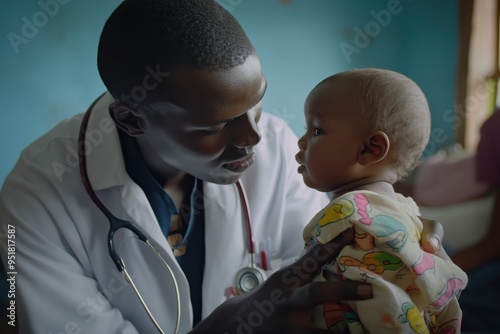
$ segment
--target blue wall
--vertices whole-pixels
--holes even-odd
[[[443,119],[443,113],[452,108],[455,98],[455,82],[457,63],[458,1],[438,0],[348,0],[219,0],[240,22],[247,32],[259,53],[268,82],[268,90],[264,100],[264,110],[284,118],[298,135],[302,134],[304,125],[302,109],[304,100],[311,88],[322,79],[336,72],[356,67],[382,67],[402,72],[416,81],[427,95],[433,115],[433,128],[444,134],[432,136],[428,153],[454,141],[453,125]],[[96,48],[100,31],[107,17],[120,1],[78,0],[2,0],[0,7],[0,51],[2,55],[0,85],[2,100],[0,130],[0,184],[13,166],[23,148],[63,119],[85,110],[95,97],[104,90],[96,69]],[[36,30],[28,29],[33,22]],[[361,37],[371,35],[368,40]]]

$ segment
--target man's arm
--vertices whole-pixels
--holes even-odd
[[[80,250],[80,239],[61,198],[48,182],[33,179],[37,173],[32,171],[31,175],[18,174],[5,182],[0,198],[0,232],[6,235],[15,230],[15,263],[11,268],[7,260],[7,246],[2,238],[0,251],[1,257],[7,272],[15,272],[15,291],[16,323],[19,333],[39,333],[43,334],[54,333],[99,333],[104,330],[108,333],[138,333],[133,325],[122,317],[121,313],[111,305],[100,289],[100,285],[82,262],[89,259]]]

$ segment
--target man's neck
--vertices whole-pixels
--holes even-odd
[[[170,197],[178,209],[182,207],[182,203],[189,204],[189,197],[193,188],[194,184],[194,177],[184,172],[183,171],[183,175],[179,174],[176,178],[168,180],[166,183],[162,184],[163,188],[167,193]]]
[[[148,152],[152,152],[139,140],[137,140],[138,146],[145,163],[150,171],[150,172],[157,182],[168,194],[174,202],[178,209],[179,208],[188,194],[190,194],[194,184],[194,177],[193,177],[185,172],[167,164],[155,155],[148,154]]]

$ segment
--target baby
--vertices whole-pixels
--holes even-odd
[[[422,228],[417,205],[411,198],[406,198],[394,191],[393,184],[416,166],[428,141],[430,130],[430,111],[424,94],[412,80],[398,73],[387,70],[368,68],[346,71],[329,77],[318,84],[308,96],[305,105],[306,132],[298,142],[300,150],[297,154],[298,170],[307,186],[332,194],[332,202],[315,216],[303,231],[307,249],[316,243],[326,243],[348,228],[355,228],[355,242],[344,248],[334,262],[323,268],[318,280],[342,280],[347,279],[371,283],[373,288],[374,299],[338,304],[326,304],[316,308],[313,318],[318,327],[340,332],[361,333],[460,333],[461,314],[456,296],[467,284],[467,275],[449,260],[424,252],[419,245]]]

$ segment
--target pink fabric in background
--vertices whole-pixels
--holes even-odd
[[[475,153],[457,153],[450,156],[446,156],[443,151],[426,159],[416,172],[413,196],[418,205],[430,207],[441,207],[474,199],[482,196],[486,194],[490,187],[488,183],[478,181],[475,176],[476,172]]]
[[[489,183],[491,185],[500,185],[500,111],[497,109],[494,114],[487,119],[481,128],[481,134],[480,141],[477,148],[476,159],[476,175],[478,180]]]

